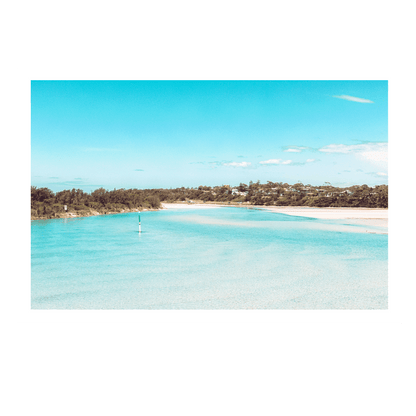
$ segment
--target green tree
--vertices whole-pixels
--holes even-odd
[[[152,195],[147,198],[147,202],[151,205],[152,208],[160,208],[160,201],[159,197],[155,195]]]

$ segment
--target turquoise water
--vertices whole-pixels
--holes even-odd
[[[141,213],[142,233],[138,234],[138,214],[132,213],[80,218],[31,221],[32,278],[31,285],[32,309],[387,309],[387,235],[365,233],[359,225],[347,225],[341,220],[322,220],[298,217],[261,210],[261,209],[230,208],[165,210]]]

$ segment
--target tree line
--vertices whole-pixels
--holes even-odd
[[[65,190],[55,193],[47,188],[31,187],[31,212],[32,218],[49,218],[58,217],[65,212],[64,208],[66,204],[68,212],[76,212],[81,215],[86,215],[94,211],[101,213],[119,212],[136,209],[159,209],[161,202],[199,202],[203,203],[212,202],[236,204],[287,206],[334,207],[355,207],[388,208],[388,185],[382,185],[371,187],[367,185],[359,185],[343,188],[333,186],[327,182],[322,186],[314,186],[298,183],[291,185],[286,183],[269,181],[264,184],[250,181],[248,184],[241,183],[237,186],[224,185],[212,187],[208,186],[201,186],[193,188],[155,189],[121,189],[107,190],[100,188],[88,193],[80,189]]]
[[[290,185],[286,183],[269,181],[265,184],[250,181],[248,185],[243,183],[233,187],[226,185],[213,187],[201,186],[193,188],[157,189],[153,190],[162,202],[192,201],[197,202],[217,202],[235,204],[290,206],[331,207],[355,207],[388,208],[388,185],[383,185],[371,187],[365,184],[342,188],[333,186],[328,182],[322,186],[305,185],[301,183]]]
[[[156,209],[160,208],[160,200],[156,193],[151,190],[125,189],[115,189],[110,191],[100,188],[88,193],[80,189],[65,190],[55,193],[47,188],[38,188],[31,185],[31,216],[50,218],[59,217],[66,212],[74,212],[81,215],[85,215],[94,211],[102,214],[137,209]]]

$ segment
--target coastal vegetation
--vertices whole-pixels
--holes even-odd
[[[333,186],[327,182],[322,186],[305,185],[301,183],[290,185],[286,183],[269,181],[265,184],[251,181],[247,184],[241,183],[237,186],[224,185],[211,187],[206,185],[193,188],[155,189],[115,189],[110,191],[100,188],[88,193],[80,189],[65,190],[55,193],[47,188],[31,187],[31,219],[50,218],[58,218],[73,215],[82,216],[123,212],[146,209],[159,209],[161,202],[173,203],[177,202],[241,204],[257,205],[327,207],[351,207],[388,208],[388,185],[381,185],[373,187],[365,185],[356,185],[343,188]]]

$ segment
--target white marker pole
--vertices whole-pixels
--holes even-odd
[[[140,214],[140,210],[139,212],[139,233],[141,233],[141,225]]]

